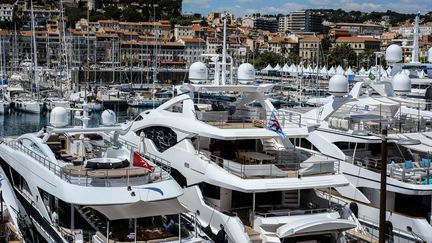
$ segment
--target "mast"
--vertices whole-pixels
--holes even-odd
[[[60,60],[59,64],[61,65],[61,71],[66,71],[66,83],[70,82],[69,81],[69,66],[68,68],[69,62],[68,57],[68,53],[66,49],[66,34],[64,17],[64,13],[63,0],[60,0],[60,4],[61,12],[60,11],[62,24],[61,37],[61,43],[60,48],[61,46]],[[62,87],[62,81],[64,80],[60,80],[60,91],[63,92]],[[64,68],[62,64],[63,56],[64,54],[64,63],[65,67]],[[67,88],[69,88],[69,85],[67,85]]]
[[[412,58],[411,63],[419,63],[419,46],[418,44],[420,32],[419,34],[419,17],[420,13],[417,13],[416,17],[415,18],[413,33],[413,39],[412,54]]]
[[[226,12],[223,17],[223,41],[222,58],[222,85],[225,85],[226,83],[226,54],[227,56],[226,49],[226,33],[227,19]]]
[[[39,84],[37,80],[37,71],[36,67],[38,62],[37,61],[37,49],[35,32],[34,13],[33,4],[33,0],[30,0],[31,8],[31,21],[32,31],[32,35],[33,47],[32,45],[33,53],[33,81],[36,87],[37,97],[38,101],[39,99]]]

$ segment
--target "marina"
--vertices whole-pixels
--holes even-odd
[[[422,14],[415,14],[409,19],[411,38],[386,42],[385,46],[371,36],[347,36],[349,31],[333,27],[331,34],[343,34],[333,40],[325,40],[328,36],[300,32],[266,33],[265,46],[260,39],[263,33],[248,33],[255,28],[235,23],[234,17],[227,13],[210,17],[220,20],[211,27],[193,16],[182,19],[156,20],[157,10],[162,17],[168,6],[148,5],[146,11],[134,12],[128,17],[143,18],[138,22],[108,19],[104,14],[120,14],[122,19],[142,5],[136,3],[120,8],[109,6],[99,12],[101,19],[94,18],[97,1],[79,2],[75,10],[81,18],[85,10],[87,17],[72,21],[64,17],[75,5],[63,6],[63,1],[57,3],[59,10],[48,10],[55,18],[46,20],[47,30],[41,30],[41,9],[31,0],[22,7],[28,16],[27,26],[9,32],[0,30],[0,104],[0,242],[51,243],[158,243],[162,242],[207,243],[388,243],[432,242],[432,48],[420,41]],[[259,61],[234,51],[249,36],[254,36],[253,44]],[[335,63],[328,59],[341,54],[331,52],[331,48],[352,51],[351,57]],[[265,53],[282,52],[282,59],[264,59]],[[359,48],[367,49],[371,56],[360,58]],[[297,13],[307,14],[307,9],[286,16],[290,22]],[[294,50],[307,56],[295,61]],[[374,25],[362,24],[362,28],[382,29]],[[325,41],[334,42],[324,54]],[[358,43],[347,45],[346,40],[361,41],[362,48]],[[285,17],[278,16],[281,27]],[[250,49],[241,52],[255,55]]]

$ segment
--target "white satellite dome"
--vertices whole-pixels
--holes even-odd
[[[387,62],[392,63],[396,63],[402,61],[402,49],[399,45],[393,44],[386,49],[386,55],[385,57]]]
[[[432,63],[432,48],[431,46],[428,50],[427,54],[429,54],[427,56],[429,64],[430,63]]]
[[[109,109],[108,109],[104,111],[103,112],[101,116],[102,122],[103,125],[110,126],[114,125],[117,121],[116,115],[114,111]]]
[[[64,127],[69,124],[68,114],[67,110],[63,107],[56,107],[51,111],[50,116],[50,124],[54,127]]]
[[[204,82],[208,80],[208,69],[204,63],[200,62],[196,62],[192,64],[189,69],[189,80],[193,83],[199,83]]]
[[[333,76],[332,76],[329,81],[329,91],[332,95],[337,96],[342,96],[348,93],[348,80],[344,75],[337,74]]]
[[[394,76],[392,81],[393,89],[396,92],[410,92],[411,90],[411,80],[408,75],[407,75],[404,73],[399,73]]]
[[[244,63],[239,66],[237,74],[238,74],[238,82],[242,84],[251,83],[255,81],[255,71],[254,66],[248,63]]]

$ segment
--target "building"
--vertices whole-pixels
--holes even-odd
[[[352,36],[361,35],[381,35],[384,31],[384,26],[376,24],[362,23],[336,23],[334,27],[338,29],[347,30]]]
[[[195,36],[195,32],[192,25],[186,26],[179,25],[175,25],[174,28],[174,37],[177,41],[178,40],[185,38],[192,38]]]
[[[207,21],[209,25],[217,26],[221,26],[223,24],[223,20],[222,18],[224,14],[222,13],[213,12],[209,13],[207,17]],[[227,25],[235,25],[236,21],[236,20],[233,14],[229,13],[225,13],[225,15],[227,19]]]
[[[273,17],[255,17],[254,20],[253,27],[254,29],[268,31],[273,32],[277,32],[278,30],[278,23],[277,18]]]
[[[322,15],[314,11],[310,10],[300,10],[291,13],[284,17],[280,17],[278,25],[279,29],[279,32],[285,32],[300,33],[309,32],[322,33],[323,31],[322,19]]]
[[[333,45],[334,46],[336,46],[345,44],[352,48],[356,53],[357,55],[367,50],[375,51],[379,51],[381,42],[380,40],[370,37],[338,37]]]
[[[51,9],[43,7],[37,6],[35,6],[33,11],[34,17],[35,30],[45,30],[46,28],[46,22],[52,19],[59,18],[61,14],[61,11],[57,9]],[[27,22],[24,23],[24,26],[25,30],[31,30],[32,23],[31,18],[27,18]],[[23,16],[31,16],[31,9],[24,9],[22,13]]]
[[[277,32],[278,28],[278,23],[277,18],[273,17],[268,17],[252,16],[248,16],[241,19],[241,26],[244,27],[253,29],[258,30],[262,30],[272,32]]]
[[[390,28],[390,31],[398,34],[405,38],[410,37],[412,37],[413,33],[413,25],[410,23],[406,23],[400,26],[395,26]],[[420,25],[419,26],[419,30],[420,36],[428,36],[432,34],[432,22],[428,22],[428,23]]]
[[[0,4],[0,21],[4,21],[8,22],[12,21],[13,16],[14,6],[11,4]]]
[[[281,54],[285,57],[288,57],[290,53],[296,53],[297,55],[298,49],[298,42],[295,38],[275,37],[274,37],[268,42],[269,46],[269,50],[272,52],[276,53]]]
[[[254,18],[250,17],[245,17],[242,19],[241,26],[243,27],[252,28],[253,30],[254,26]]]
[[[206,45],[206,41],[201,38],[183,38],[179,40],[184,46],[184,58],[186,61],[188,66],[195,62],[199,61],[203,61],[205,59],[200,55],[205,53],[207,48]]]
[[[299,56],[300,56],[302,60],[308,60],[314,62],[316,62],[317,56],[319,53],[320,48],[319,47],[321,40],[319,37],[313,36],[308,36],[300,39],[299,40]]]

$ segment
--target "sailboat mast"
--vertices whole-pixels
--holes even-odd
[[[414,63],[418,63],[419,61],[419,47],[418,43],[419,39],[419,13],[418,13],[415,18],[413,35],[413,39],[412,54],[412,58],[411,62]]]
[[[39,84],[37,81],[37,71],[36,67],[38,62],[37,59],[37,49],[35,31],[34,15],[33,0],[30,0],[31,8],[31,17],[32,35],[32,39],[33,43],[32,47],[33,51],[33,81],[36,87],[37,97],[39,101]]]

